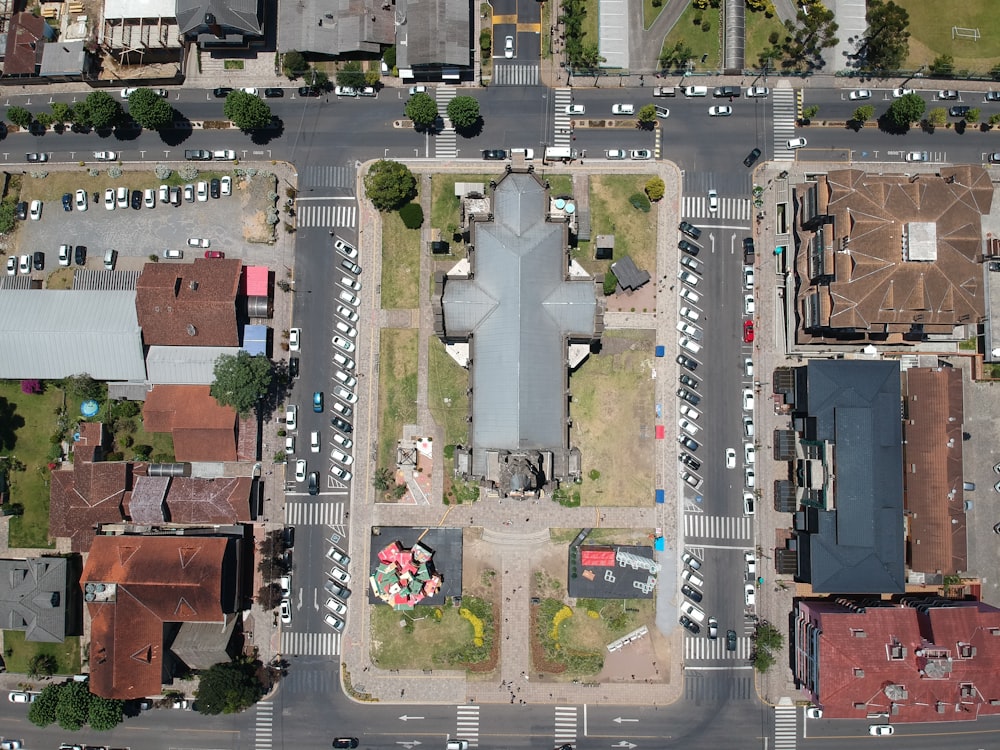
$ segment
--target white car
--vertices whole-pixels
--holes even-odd
[[[700,299],[700,295],[696,292],[686,287],[681,287],[679,294],[681,298],[687,300],[693,304],[697,304]]]
[[[335,465],[330,468],[330,472],[341,480],[347,482],[351,480],[353,476],[351,472],[341,467]]]
[[[79,189],[75,191],[75,207],[77,211],[88,211],[88,194],[86,190]]]
[[[351,370],[355,369],[355,363],[353,359],[339,352],[334,352],[333,357],[334,363],[346,370]]]
[[[749,388],[742,389],[742,402],[743,410],[752,412],[754,409],[754,395],[753,390]]]
[[[504,56],[505,58],[510,59],[514,57],[514,37],[509,35],[505,37]]]
[[[769,88],[762,86],[754,86],[746,88],[746,96],[749,98],[763,98],[769,96]]]
[[[344,585],[348,584],[350,582],[351,578],[350,574],[346,571],[340,568],[333,568],[328,574],[330,578]]]
[[[313,453],[319,453],[321,446],[319,432],[317,431],[312,431],[310,434],[310,451]]]
[[[719,210],[719,200],[717,191],[714,189],[710,189],[708,192],[709,210],[714,212]]]
[[[326,558],[339,565],[346,567],[350,564],[350,557],[342,552],[334,546],[331,546],[326,554]]]
[[[286,435],[285,440],[285,452],[288,454],[294,454],[295,448],[296,439],[294,435]]]
[[[925,162],[929,161],[929,153],[925,151],[910,151],[904,157],[906,162]]]
[[[744,267],[744,285],[746,289],[751,290],[754,288],[754,272],[753,268],[749,267]]]
[[[220,187],[221,195],[228,196],[232,194],[232,178],[229,176],[223,176],[220,181]]]
[[[337,314],[344,318],[346,320],[352,323],[356,323],[358,321],[359,317],[357,312],[343,305],[338,305],[336,310]]]
[[[702,587],[704,584],[704,580],[693,570],[684,570],[682,573],[682,578],[686,580],[695,587]]]
[[[700,623],[704,621],[705,617],[705,613],[691,602],[685,601],[681,605],[680,609],[682,613],[687,615],[693,619]]]
[[[751,417],[745,415],[742,420],[744,432],[747,437],[754,437],[755,428],[754,427],[754,423]]]
[[[427,93],[427,87],[424,85],[416,85],[409,88],[409,95],[412,96],[418,93]]]
[[[626,103],[617,103],[612,106],[612,115],[633,115],[635,111],[634,104]]]
[[[13,703],[30,703],[30,695],[26,692],[22,692],[16,691],[14,692],[9,692],[8,696],[8,700]]]
[[[138,89],[134,87],[127,87],[120,90],[120,95],[121,99],[126,100],[130,97],[129,96]]]
[[[288,405],[286,409],[286,429],[294,432],[297,428],[297,405]]]
[[[870,735],[875,736],[890,736],[894,734],[894,727],[891,725],[885,724],[883,725],[870,725],[868,730]]]
[[[258,89],[254,87],[242,87],[240,90],[250,95],[254,95],[254,96],[258,95]]]
[[[58,259],[59,265],[64,266],[71,266],[72,247],[69,245],[64,244],[59,246]]]
[[[686,419],[682,418],[678,420],[678,424],[680,428],[692,436],[696,435],[700,428],[695,424]]]
[[[342,632],[344,628],[344,621],[331,614],[327,614],[324,618],[325,623],[337,632]]]
[[[38,221],[41,217],[43,204],[41,200],[35,199],[30,202],[29,211],[29,218],[33,221]]]
[[[680,414],[690,419],[696,420],[700,418],[700,412],[693,407],[687,404],[681,404],[678,409]]]
[[[20,256],[19,266],[19,270],[21,274],[31,274],[31,267],[32,255],[24,254]]]
[[[692,321],[693,322],[697,322],[700,318],[699,312],[690,307],[686,306],[682,306],[679,311],[680,315]]]
[[[800,137],[789,139],[786,142],[786,149],[792,150],[804,147],[807,145],[807,139]]]
[[[212,150],[212,158],[216,160],[225,160],[232,161],[236,159],[236,153],[234,150],[226,149],[220,150]]]
[[[745,563],[747,570],[747,580],[753,580],[756,578],[756,571],[755,556],[753,551],[747,550],[744,554]]]
[[[325,607],[338,615],[343,616],[347,614],[347,606],[331,597],[326,600]]]
[[[744,589],[745,602],[746,606],[750,607],[755,605],[755,586],[751,583],[746,583]]]
[[[332,449],[330,454],[332,459],[346,466],[353,464],[354,460],[352,456],[343,452],[338,449]]]
[[[183,190],[184,200],[187,202],[195,202],[195,189],[194,185],[190,184],[185,184]]]
[[[610,149],[605,151],[606,158],[610,160],[623,160],[627,158],[627,151],[622,149]]]
[[[350,290],[357,292],[361,290],[361,283],[355,279],[348,276],[340,276],[340,284]]]
[[[725,464],[727,469],[734,469],[736,464],[736,454],[735,449],[731,448],[727,448],[725,451]]]
[[[306,478],[307,468],[307,461],[303,459],[298,459],[295,464],[295,482],[304,482]]]
[[[353,413],[353,408],[350,406],[339,401],[334,401],[331,408],[339,415],[345,419],[349,419]]]
[[[349,338],[356,338],[357,334],[357,329],[342,321],[335,321],[335,329]]]
[[[345,450],[350,450],[353,445],[353,440],[340,434],[339,432],[333,432],[332,438],[335,443]]]
[[[565,114],[570,116],[575,115],[585,115],[585,106],[581,104],[572,104],[566,106],[565,110]]]
[[[718,105],[712,106],[708,109],[708,114],[713,117],[724,117],[732,115],[733,111],[733,107],[726,105]]]
[[[357,395],[348,389],[342,386],[336,386],[333,391],[335,396],[350,404],[356,403],[358,399]]]
[[[288,599],[282,599],[279,606],[280,619],[283,624],[290,624],[292,619],[291,616],[291,606]]]
[[[144,197],[143,204],[145,208],[150,209],[155,207],[156,203],[156,195],[155,190],[151,188],[144,189]]]
[[[652,151],[648,149],[634,149],[630,151],[630,159],[635,160],[648,160],[652,158]]]
[[[17,271],[17,267],[18,261],[17,257],[12,255],[8,257],[7,264],[7,275],[16,275]]]
[[[748,516],[754,515],[754,494],[748,491],[744,491],[743,498],[744,514]]]
[[[684,335],[695,339],[699,339],[701,335],[701,331],[699,329],[684,321],[679,321],[676,325],[677,330]]]
[[[278,584],[283,598],[288,598],[291,594],[291,579],[290,575],[280,576]]]
[[[748,443],[744,443],[744,455],[745,463],[752,465],[755,463],[755,447],[752,443],[746,442]]]
[[[744,482],[746,486],[752,489],[755,487],[755,473],[753,469],[749,467],[744,467],[744,476],[745,474]]]
[[[105,190],[104,197],[104,203],[106,210],[115,210],[116,206],[115,196],[115,192],[113,188],[109,188]]]
[[[696,287],[700,280],[698,276],[686,270],[681,270],[678,274],[678,279],[684,283]]]
[[[753,363],[752,358],[746,357],[748,358],[744,358],[744,373],[746,377],[751,378],[753,377]]]
[[[335,346],[346,352],[352,352],[356,349],[354,342],[343,338],[339,336],[333,336],[332,342]]]
[[[200,202],[208,202],[208,183],[205,181],[199,181],[197,184],[197,200]]]
[[[115,161],[118,157],[118,153],[114,151],[98,151],[94,153],[94,159],[98,161]]]
[[[343,240],[337,238],[334,242],[334,248],[350,259],[354,259],[358,256],[358,252],[356,248]]]
[[[121,186],[116,189],[116,203],[117,207],[127,209],[129,206],[129,191],[127,187]]]
[[[915,93],[913,89],[899,87],[892,90],[892,98],[900,98],[907,95]]]
[[[170,197],[170,190],[169,186],[165,184],[161,184],[159,187],[158,192],[159,201],[162,203],[169,203]]]
[[[853,101],[866,100],[872,98],[872,92],[867,89],[857,89],[851,91],[848,95],[848,100]]]
[[[345,86],[335,86],[335,95],[339,97],[358,97],[358,92],[356,88]]]
[[[190,247],[203,248],[209,248],[211,244],[210,240],[206,238],[188,238],[187,243]]]
[[[335,374],[335,378],[341,382],[346,388],[353,388],[358,382],[357,378],[339,369]]]
[[[300,351],[301,339],[301,328],[296,327],[289,330],[289,347],[290,351]]]
[[[744,297],[744,307],[745,315],[750,316],[754,314],[755,309],[755,305],[754,296],[751,294],[745,294]]]

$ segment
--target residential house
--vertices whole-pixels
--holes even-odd
[[[180,385],[157,385],[148,393],[143,408],[144,429],[148,432],[170,432],[173,437],[175,459],[182,462],[219,461],[237,461],[237,414],[231,407],[219,405],[210,392],[210,386]]]
[[[176,0],[176,19],[181,33],[187,40],[197,43],[199,47],[210,48],[244,49],[263,44],[264,34],[262,23],[264,9],[262,0]]]
[[[81,618],[77,560],[64,557],[43,556],[26,559],[0,559],[0,629],[22,631],[26,641],[60,643],[69,635],[80,632]]]

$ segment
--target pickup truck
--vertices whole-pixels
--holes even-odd
[[[676,97],[676,88],[672,86],[660,87],[659,86],[654,88],[653,93],[653,97]]]
[[[214,150],[212,153],[212,158],[216,160],[235,160],[236,154],[234,150]]]
[[[212,151],[196,149],[194,150],[185,150],[185,159],[197,161],[207,161],[212,159]]]

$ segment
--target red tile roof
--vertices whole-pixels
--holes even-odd
[[[800,601],[797,606],[794,636],[796,678],[828,718],[865,718],[868,713],[889,712],[889,722],[968,721],[982,714],[1000,714],[1000,705],[991,705],[990,701],[1000,700],[1000,610],[980,602],[955,602],[956,606],[931,608],[925,613],[907,605],[869,607],[863,612],[851,611],[833,601]],[[819,685],[810,684],[813,675],[818,675]],[[962,685],[974,685],[971,695]]]
[[[44,30],[47,24],[43,18],[35,16],[29,12],[20,12],[11,16],[6,46],[4,64],[4,75],[9,77],[19,75],[35,75],[41,63],[43,50],[45,45]]]
[[[214,259],[196,258],[192,264],[146,264],[138,280],[136,288],[136,310],[145,345],[192,346],[239,346],[236,307],[236,300],[240,287],[242,263],[239,259]]]
[[[126,510],[133,523],[140,524],[231,524],[250,521],[250,493],[253,479],[249,477],[206,479],[196,479],[180,477],[137,477]]]
[[[174,440],[174,454],[177,461],[237,461],[237,414],[231,407],[220,406],[210,394],[210,386],[177,385],[156,385],[147,395],[143,410],[144,428],[149,432],[171,432]]]
[[[90,688],[93,693],[109,698],[132,699],[160,694],[163,680],[162,669],[164,623],[207,622],[223,624],[227,618],[222,603],[222,573],[229,539],[220,537],[186,537],[100,536],[95,538],[85,564],[81,581],[86,592],[86,583],[105,584],[104,600],[87,602],[91,623],[90,664]]]

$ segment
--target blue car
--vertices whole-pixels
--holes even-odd
[[[72,198],[71,194],[67,193],[62,196],[62,204],[64,211],[72,211]]]
[[[323,400],[324,398],[322,392],[314,392],[313,399],[313,411],[319,413],[323,412],[324,408]]]

